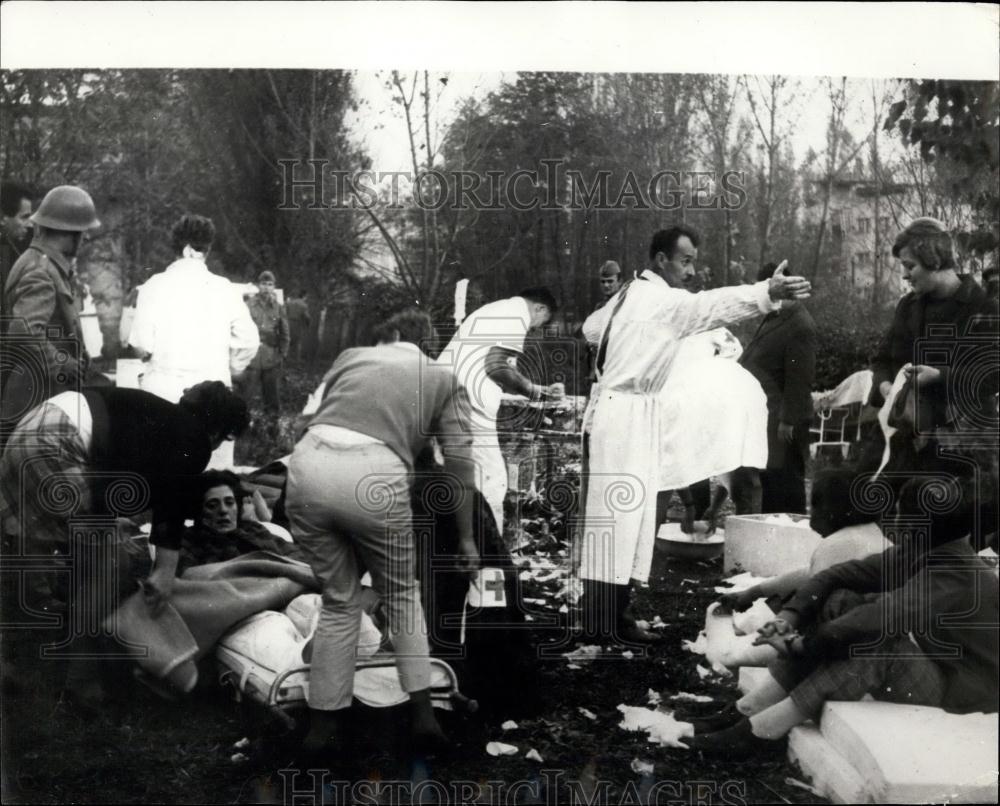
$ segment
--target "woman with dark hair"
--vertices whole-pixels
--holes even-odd
[[[185,215],[173,227],[171,241],[178,258],[162,272],[151,277],[140,289],[128,341],[148,362],[139,382],[141,388],[175,403],[189,386],[204,380],[217,380],[231,388],[233,379],[245,370],[259,348],[259,334],[239,291],[230,281],[209,271],[205,263],[216,232],[211,219],[195,215]],[[210,465],[214,467],[231,465],[232,448],[230,444]]]
[[[196,523],[182,535],[178,568],[179,575],[189,567],[225,561],[255,551],[267,551],[287,556],[297,556],[294,544],[277,536],[266,524],[270,513],[261,510],[261,503],[255,503],[251,494],[243,488],[238,477],[230,471],[208,470],[192,481],[191,514]]]
[[[155,562],[143,586],[149,606],[157,613],[172,592],[192,480],[204,469],[214,449],[245,431],[249,421],[245,404],[219,381],[201,383],[187,390],[176,405],[141,390],[107,387],[86,388],[83,392],[63,392],[27,413],[9,439],[0,462],[0,519],[10,534],[19,536],[27,555],[73,555],[75,578],[73,589],[59,592],[57,584],[37,585],[29,592],[36,610],[70,610],[71,621],[86,633],[73,638],[77,651],[90,644],[128,579],[129,560],[126,545],[118,540],[114,518],[132,516],[152,508],[151,542],[157,549]],[[82,660],[70,664],[67,688],[78,700],[94,704],[102,698],[92,661]],[[71,522],[82,515],[102,518],[95,527],[72,532],[83,544],[71,546]],[[120,589],[108,592],[109,580],[117,580]],[[107,567],[118,564],[118,573]]]

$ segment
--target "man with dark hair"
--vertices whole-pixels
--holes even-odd
[[[220,382],[205,382],[186,390],[178,403],[169,403],[145,391],[107,386],[61,393],[41,403],[23,418],[9,439],[0,462],[0,520],[11,535],[19,535],[26,552],[37,557],[69,554],[70,518],[96,515],[111,519],[152,508],[151,543],[157,547],[155,563],[144,587],[149,605],[157,612],[171,595],[183,528],[189,505],[189,485],[205,467],[214,449],[243,432],[249,423],[245,404]],[[57,583],[40,584],[28,591],[35,609],[61,609],[68,599],[73,623],[89,633],[74,640],[95,652],[93,635],[108,612],[99,612],[118,591],[105,590],[115,576],[88,555],[76,565],[86,572],[69,596],[59,594]],[[92,664],[85,660],[71,664],[66,688],[86,706],[97,706],[103,695]],[[125,547],[117,545],[98,552],[106,562],[119,562]],[[87,540],[106,540],[106,530],[89,530]]]
[[[29,220],[32,213],[32,204],[31,195],[26,187],[14,181],[4,180],[0,185],[0,252],[0,309],[2,309],[3,291],[9,273],[14,263],[27,248],[31,229]]]
[[[684,290],[694,277],[698,235],[684,226],[656,232],[650,247],[650,267],[627,285],[606,305],[596,361],[598,380],[585,417],[584,497],[585,505],[581,573],[585,586],[583,605],[585,630],[599,636],[646,642],[654,637],[626,617],[631,582],[648,580],[655,538],[656,502],[660,479],[661,394],[682,338],[776,309],[778,301],[808,297],[811,287],[805,279],[776,272],[774,276],[753,286],[729,287],[694,293]]]
[[[59,391],[77,388],[85,376],[89,360],[85,347],[78,309],[79,297],[74,263],[87,231],[100,225],[92,198],[83,189],[73,186],[61,186],[49,191],[30,220],[37,228],[30,247],[14,263],[5,283],[3,315],[10,318],[4,335],[8,355],[18,365],[5,367],[2,388],[3,399],[0,414],[0,440],[11,431],[18,420],[30,410]]]
[[[809,428],[813,413],[811,391],[815,375],[817,339],[815,322],[801,302],[792,299],[783,303],[781,309],[766,315],[740,357],[739,362],[758,379],[767,397],[768,417],[768,456],[766,469],[743,468],[736,478],[742,486],[761,487],[761,513],[806,513],[805,469],[809,443]],[[758,275],[758,282],[773,276],[777,264],[765,263]]]
[[[503,535],[503,503],[507,490],[507,472],[499,444],[496,418],[504,392],[523,395],[532,400],[561,397],[564,389],[558,384],[544,386],[536,383],[516,367],[516,359],[523,354],[525,337],[530,329],[544,326],[558,307],[555,298],[547,288],[529,288],[512,297],[485,305],[468,316],[436,361],[451,369],[466,389],[470,401],[471,417],[469,428],[474,438],[473,456],[477,466],[477,487],[489,503],[499,531]]]
[[[260,275],[257,282],[258,292],[247,301],[247,307],[260,335],[260,348],[248,367],[242,381],[248,388],[259,383],[265,412],[275,417],[280,411],[280,384],[284,361],[288,355],[291,336],[285,306],[279,304],[275,292],[275,275],[270,271],[265,270]]]

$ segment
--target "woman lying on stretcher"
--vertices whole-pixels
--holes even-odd
[[[183,534],[178,565],[178,575],[190,567],[225,561],[253,551],[267,551],[302,560],[296,546],[289,540],[278,536],[280,528],[270,525],[271,512],[258,492],[252,496],[243,489],[237,476],[230,471],[210,470],[201,474],[194,485],[191,513],[195,518],[195,525],[187,529]]]

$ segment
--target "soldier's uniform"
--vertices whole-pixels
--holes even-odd
[[[74,269],[69,259],[49,246],[35,242],[14,262],[4,288],[3,326],[5,362],[2,387],[2,432],[5,436],[30,409],[58,393],[79,388],[89,362],[79,317],[80,297]]]
[[[259,381],[265,410],[276,415],[280,408],[280,379],[283,360],[288,353],[290,342],[290,331],[285,307],[279,304],[273,295],[258,294],[248,300],[247,305],[260,336],[260,348],[248,368],[244,378],[245,382],[254,385]]]

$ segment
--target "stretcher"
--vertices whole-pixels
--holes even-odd
[[[249,701],[264,707],[269,715],[291,730],[296,726],[296,714],[307,707],[311,666],[303,657],[314,630],[318,595],[310,594],[295,600],[285,612],[267,611],[256,614],[237,625],[218,642],[215,652],[221,686],[230,689],[237,701]],[[396,706],[409,701],[400,684],[393,654],[382,647],[381,635],[366,614],[362,617],[361,634],[355,664],[354,697],[367,706],[380,708]],[[460,694],[457,676],[453,669],[442,660],[431,658],[430,692],[432,704],[439,709],[475,712],[479,703]]]

